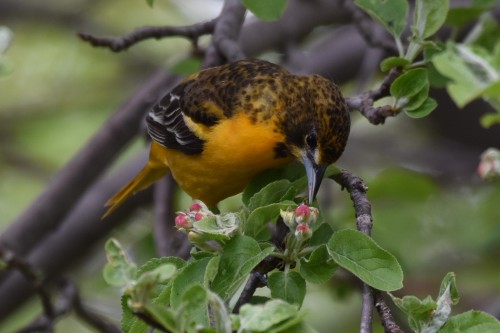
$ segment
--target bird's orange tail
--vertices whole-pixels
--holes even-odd
[[[169,170],[168,166],[164,166],[160,167],[156,166],[152,166],[149,162],[140,172],[137,176],[124,186],[112,197],[106,202],[105,206],[109,208],[103,216],[102,219],[103,219],[109,215],[115,210],[129,197],[139,191],[148,187],[155,182],[161,178],[166,175]]]

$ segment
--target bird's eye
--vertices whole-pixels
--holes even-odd
[[[307,135],[305,139],[306,139],[306,143],[310,148],[315,149],[317,146],[317,137],[316,133],[311,133]]]

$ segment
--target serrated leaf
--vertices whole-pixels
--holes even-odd
[[[443,327],[439,331],[439,333],[477,333],[496,332],[500,332],[500,322],[494,317],[489,314],[483,312],[477,311],[469,311],[464,313],[451,317]]]
[[[212,258],[208,257],[199,260],[193,261],[189,263],[184,267],[180,270],[174,279],[172,284],[172,288],[170,296],[170,303],[173,309],[177,309],[180,307],[183,301],[183,296],[186,291],[194,285],[199,284],[203,284],[205,280],[205,274],[206,268]]]
[[[391,95],[397,99],[401,99],[404,98],[408,99],[420,92],[428,83],[427,70],[422,68],[416,68],[408,71],[402,74],[402,75],[395,79],[390,88]]]
[[[240,327],[246,331],[253,332],[268,332],[273,326],[297,316],[298,312],[296,306],[287,303],[281,300],[275,299],[277,300],[271,300],[263,305],[256,305],[246,304],[241,307],[240,312]]]
[[[389,57],[385,59],[380,63],[380,67],[381,71],[385,72],[390,70],[391,69],[396,67],[400,67],[404,68],[411,63],[410,62],[410,61],[404,58],[400,57]]]
[[[449,7],[449,0],[417,0],[415,4],[413,27],[412,25],[413,30],[417,35],[417,39],[423,40],[429,37],[439,30],[439,29],[445,22]]]
[[[278,298],[284,300],[289,303],[298,305],[300,307],[302,304],[306,291],[306,283],[300,274],[294,271],[283,272],[281,271],[275,271],[269,275],[268,280],[268,286],[271,291],[271,296],[274,298]]]
[[[237,235],[224,246],[224,250],[219,263],[219,270],[212,283],[211,290],[217,293],[226,301],[238,288],[255,266],[272,252],[275,248],[271,247],[261,250],[258,243],[250,237],[242,235]]]
[[[407,0],[355,0],[356,5],[357,5],[385,27],[392,35],[397,37],[401,35],[406,26],[406,21],[409,8]]]
[[[410,117],[415,119],[424,117],[428,115],[434,110],[435,110],[437,106],[437,102],[432,98],[431,99],[430,97],[425,100],[423,104],[417,108],[413,110],[409,110],[403,109],[406,114]]]
[[[107,283],[114,286],[121,287],[131,284],[135,280],[137,272],[137,267],[128,257],[118,241],[114,239],[110,239],[105,244],[106,255],[108,262],[103,269],[103,277]]]
[[[131,330],[133,325],[136,323],[137,319],[130,308],[129,309],[128,303],[130,299],[130,295],[122,295],[120,300],[122,312],[122,316],[120,324],[123,332],[127,333]]]
[[[243,3],[247,9],[251,11],[254,15],[263,20],[275,20],[279,19],[282,15],[285,9],[287,4],[287,0],[243,0]]]
[[[401,267],[394,256],[387,251],[383,249],[372,239],[359,231],[346,229],[334,233],[327,245],[331,257],[341,266],[355,275],[367,284],[379,290],[388,291],[396,290],[402,288],[403,273]]]
[[[315,249],[308,258],[302,258],[300,261],[300,273],[305,280],[312,283],[318,284],[322,284],[329,280],[333,275],[339,266],[333,261],[329,255],[326,245],[322,245]]]
[[[144,306],[143,311],[145,316],[150,318],[156,323],[160,325],[165,331],[174,332],[176,331],[176,316],[174,312],[170,309],[166,307],[156,304],[148,304]]]
[[[295,208],[296,206],[295,202],[291,201],[284,201],[279,203],[274,203],[266,206],[262,206],[252,211],[247,218],[243,227],[243,231],[245,235],[252,237],[259,235],[263,230],[267,228],[267,224],[276,220],[280,214],[280,209],[284,210],[289,207]]]

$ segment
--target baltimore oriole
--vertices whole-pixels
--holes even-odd
[[[281,66],[262,60],[243,60],[217,67],[206,69],[190,76],[168,93],[147,115],[148,132],[152,139],[149,160],[140,173],[111,198],[106,204],[109,208],[104,217],[110,214],[131,195],[149,186],[170,171],[180,187],[194,199],[199,199],[212,208],[220,201],[241,191],[256,174],[267,169],[283,166],[295,160],[301,161],[304,165],[308,179],[309,201],[314,199],[327,166],[340,158],[346,144],[350,128],[350,120],[348,108],[338,87],[330,81],[318,75],[300,76],[292,75]]]

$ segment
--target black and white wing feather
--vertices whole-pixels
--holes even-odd
[[[185,119],[186,116],[181,107],[181,99],[184,93],[184,85],[180,85],[167,94],[149,113],[147,117],[147,124],[148,132],[152,139],[167,148],[179,150],[187,154],[193,155],[202,153],[204,141],[195,135],[186,124]]]

